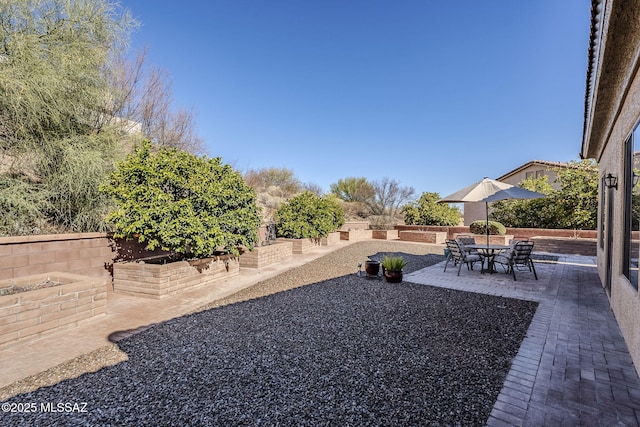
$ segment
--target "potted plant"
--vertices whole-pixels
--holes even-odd
[[[403,278],[403,274],[402,270],[408,263],[400,256],[385,256],[382,261],[381,265],[382,265],[385,278],[388,283],[400,283]]]
[[[377,260],[368,259],[365,263],[365,270],[368,276],[377,276],[379,272],[380,266],[380,262]]]

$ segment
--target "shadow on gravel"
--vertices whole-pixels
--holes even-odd
[[[3,413],[3,425],[101,425],[432,425],[478,425],[486,422],[536,309],[537,303],[407,283],[395,284],[369,280],[352,274],[248,301],[227,305],[164,322],[120,340],[117,345],[128,354],[129,361],[12,398],[6,402],[84,402],[86,412]]]

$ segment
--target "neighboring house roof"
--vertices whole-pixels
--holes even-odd
[[[602,29],[602,8],[603,10],[602,0],[592,0],[591,9],[590,33],[588,51],[588,58],[586,74],[586,82],[585,97],[584,112],[583,135],[582,148],[580,154],[582,158],[588,157],[586,144],[587,140],[588,127],[591,120],[591,112],[595,90],[594,88],[596,77],[596,69],[600,52]]]
[[[524,164],[513,170],[495,179],[498,181],[502,181],[520,172],[533,166],[542,166],[548,169],[549,168],[567,167],[567,163],[561,162],[548,161],[538,160],[534,160]]]

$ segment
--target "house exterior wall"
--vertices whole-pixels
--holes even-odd
[[[590,68],[588,72],[587,92],[585,110],[585,130],[581,156],[598,160],[600,178],[610,173],[618,178],[618,188],[610,190],[603,188],[600,179],[600,194],[604,193],[607,197],[599,197],[598,221],[599,237],[612,236],[611,251],[611,269],[607,269],[607,244],[597,246],[598,270],[602,283],[606,284],[609,278],[611,286],[609,294],[610,303],[636,367],[640,367],[640,298],[637,288],[633,286],[623,273],[625,232],[625,179],[625,143],[640,119],[640,78],[637,71],[640,64],[640,30],[637,24],[640,20],[640,1],[593,1],[593,8],[601,11],[592,17],[592,43],[590,47]],[[609,199],[612,204],[611,222],[607,217]]]
[[[500,181],[516,186],[529,177],[536,178],[541,175],[545,175],[548,177],[548,181],[554,189],[559,189],[560,185],[556,182],[557,174],[553,167],[540,163],[534,162],[523,169],[500,180]]]
[[[477,220],[486,220],[486,210],[485,203],[479,202],[466,202],[463,207],[464,217],[464,225],[469,226],[473,222]]]

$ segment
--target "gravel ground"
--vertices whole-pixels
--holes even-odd
[[[425,255],[426,246],[392,242],[366,242],[354,244],[254,286],[192,314],[163,323],[119,342],[120,348],[129,355],[127,361],[4,401],[17,409],[26,404],[35,404],[35,413],[3,413],[2,425],[389,425],[484,425],[536,308],[535,303],[406,283],[394,284],[355,275],[357,263],[378,252],[403,253],[410,262],[405,271],[410,272],[443,260],[442,255]],[[58,403],[70,403],[59,412],[43,411]]]

